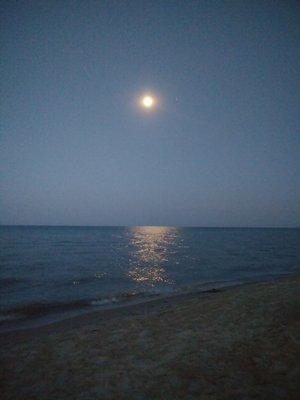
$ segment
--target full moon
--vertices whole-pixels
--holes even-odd
[[[142,105],[147,108],[151,108],[154,104],[154,100],[152,96],[147,95],[142,98]]]

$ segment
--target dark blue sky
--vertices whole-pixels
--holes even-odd
[[[1,224],[128,225],[154,224],[211,226],[300,226],[299,153],[300,148],[299,115],[299,69],[300,7],[297,1],[100,1],[2,1],[2,36],[1,200]],[[151,112],[143,112],[136,103],[138,97],[148,89],[159,98],[159,105]]]

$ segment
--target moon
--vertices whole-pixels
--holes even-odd
[[[154,105],[154,99],[153,97],[149,95],[145,95],[144,97],[143,95],[141,102],[143,107],[147,108],[148,109],[152,108]]]

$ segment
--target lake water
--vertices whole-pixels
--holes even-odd
[[[0,228],[0,307],[0,318],[3,327],[13,321],[21,321],[49,316],[67,316],[79,310],[89,310],[119,304],[138,299],[144,299],[157,294],[177,291],[196,285],[205,288],[209,284],[217,285],[263,279],[299,271],[300,259],[300,229],[178,228],[172,227],[13,227],[4,226]]]

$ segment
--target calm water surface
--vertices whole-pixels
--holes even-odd
[[[195,284],[199,284],[254,280],[299,271],[300,259],[300,229],[245,229],[149,227],[9,227],[1,226],[0,231],[0,275],[1,317],[2,321],[39,316],[43,314],[55,314],[88,307],[101,307],[108,304],[115,304],[132,298],[143,297],[163,292],[170,292]]]

